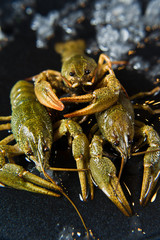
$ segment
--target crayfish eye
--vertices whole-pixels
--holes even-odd
[[[34,155],[33,154],[32,150],[30,150],[25,154],[28,156]]]
[[[49,151],[49,147],[45,146],[44,145],[43,151],[45,152]]]
[[[130,139],[128,142],[131,146],[132,142]]]
[[[117,139],[114,143],[115,146],[118,146],[119,145],[119,141]]]
[[[70,76],[74,76],[76,74],[74,72],[70,72],[69,74]]]
[[[91,71],[88,69],[89,70],[85,70],[85,73],[86,75],[90,74]]]

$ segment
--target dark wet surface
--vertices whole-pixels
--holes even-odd
[[[125,217],[99,189],[95,187],[95,197],[93,201],[88,198],[87,203],[82,202],[79,197],[80,189],[77,173],[64,173],[58,174],[62,179],[63,185],[65,190],[76,205],[83,216],[86,224],[92,231],[95,239],[108,240],[114,239],[115,240],[124,239],[128,240],[137,239],[160,239],[160,232],[159,228],[160,216],[160,195],[158,194],[156,200],[143,209],[139,204],[139,200],[142,178],[142,170],[143,172],[142,161],[143,156],[132,158],[128,161],[124,169],[121,180],[125,182],[129,188],[132,194],[128,199],[134,203],[134,210],[136,214],[132,218]],[[75,211],[69,202],[63,196],[59,199],[50,197],[12,189],[0,188],[0,240],[20,240],[27,239],[38,240],[45,239],[49,240],[68,239],[72,239],[65,237],[60,239],[60,235],[65,234],[74,228],[75,236],[78,231],[82,234],[80,238],[77,234],[76,239],[84,239],[84,229]],[[10,108],[9,95],[11,87],[19,80],[36,74],[46,69],[50,69],[61,70],[60,57],[53,50],[53,44],[60,40],[60,33],[50,42],[48,49],[37,49],[35,45],[35,36],[34,32],[30,30],[30,19],[28,18],[20,23],[17,28],[18,28],[13,41],[0,51],[0,115],[10,115],[11,111]],[[152,89],[154,86],[152,82],[146,79],[143,73],[136,73],[132,70],[122,70],[117,72],[117,77],[124,85],[129,95],[131,95],[137,92]],[[74,167],[74,161],[70,160],[70,155],[66,149],[59,147],[59,153],[56,158],[56,166],[65,167]],[[147,117],[154,124],[157,131],[160,131],[158,116],[151,117],[147,113]],[[158,54],[159,49],[155,50],[153,43],[149,45],[148,55],[152,58],[152,53],[156,51]],[[38,0],[37,9],[47,13],[48,7],[43,8],[43,4]],[[57,4],[56,8],[61,7]],[[2,139],[3,133],[0,134]]]

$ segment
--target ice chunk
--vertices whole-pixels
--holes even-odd
[[[39,14],[35,14],[35,15],[32,21],[31,28],[32,30],[36,31],[37,39],[36,44],[38,48],[43,48],[47,47],[47,41],[54,33],[54,28],[55,24],[59,17],[59,12],[57,11],[51,11],[47,16],[43,16]]]
[[[145,24],[151,26],[151,27],[156,26],[160,26],[160,1],[158,0],[153,0],[149,2],[145,12]]]

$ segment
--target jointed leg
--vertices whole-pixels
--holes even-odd
[[[103,54],[102,53],[99,57],[98,64],[100,66],[104,64],[105,61],[110,69],[111,67],[112,69],[112,64],[123,65],[121,64],[125,64],[128,62],[124,61],[111,61],[109,57],[107,55]]]
[[[119,94],[122,88],[120,83],[116,78],[114,74],[109,74],[105,76],[101,84],[102,86],[91,93],[79,96],[63,98],[61,98],[62,101],[73,102],[91,102],[91,104],[84,108],[76,111],[65,115],[63,116],[68,118],[71,117],[82,116],[92,114],[103,111],[113,105],[118,100],[119,96]]]
[[[17,144],[13,146],[9,145],[0,145],[0,167],[1,165],[0,174],[0,185],[3,186],[7,186],[22,190],[30,191],[32,192],[50,195],[53,196],[59,197],[60,195],[51,191],[52,190],[56,190],[52,183],[49,182],[25,170],[23,167],[16,164],[13,162],[12,157],[23,154],[23,152],[18,148]],[[10,163],[6,163],[6,157],[8,158],[9,162]],[[52,189],[51,190],[47,190],[50,189]]]
[[[14,140],[14,138],[13,134],[10,135],[0,141],[0,145],[5,145]]]
[[[146,105],[142,104],[133,104],[134,109],[141,109],[147,111],[151,114],[154,115],[155,114],[159,114],[160,113],[160,109],[157,109],[153,110],[150,106],[145,104]]]
[[[77,168],[78,169],[86,169],[88,168],[89,150],[89,143],[87,138],[83,132],[82,129],[79,124],[70,119],[65,119],[56,123],[53,127],[55,131],[54,134],[54,141],[55,141],[60,138],[64,135],[68,134],[73,138],[72,143],[72,150],[73,156],[76,162]],[[82,171],[78,171],[81,186],[82,196],[85,202],[87,198],[87,190],[86,173]],[[89,187],[92,189],[92,186]],[[90,191],[93,192],[93,190]]]
[[[0,124],[0,131],[6,130],[10,130],[11,128],[11,124],[10,123],[6,123],[4,124]],[[0,116],[0,121],[10,121],[11,120],[11,116]]]
[[[11,121],[11,116],[0,116],[0,121]]]
[[[160,138],[158,134],[153,128],[152,126],[149,126],[142,123],[136,120],[135,124],[139,127],[136,131],[135,135],[141,138],[141,139],[138,144],[140,147],[140,144],[143,145],[142,137],[149,146],[144,156],[143,165],[144,165],[144,169],[142,186],[140,200],[140,204],[144,206],[146,205],[152,196],[155,188],[159,179],[160,173]]]
[[[159,86],[155,88],[150,91],[146,92],[140,92],[130,97],[130,100],[133,100],[137,98],[144,98],[142,97],[153,95],[159,92],[160,91],[160,87]]]

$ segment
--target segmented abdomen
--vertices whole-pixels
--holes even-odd
[[[13,87],[10,94],[10,98],[11,102],[12,110],[18,106],[19,105],[24,103],[24,101],[36,101],[36,98],[34,92],[33,84],[23,80],[19,81],[13,86]]]
[[[17,142],[19,142],[21,136],[19,136],[21,127],[22,128],[29,127],[35,126],[33,127],[38,129],[36,130],[35,128],[35,132],[44,131],[45,128],[49,133],[52,132],[52,125],[49,114],[48,113],[45,107],[40,104],[36,98],[34,91],[34,88],[32,83],[22,80],[16,83],[13,87],[11,91],[10,96],[12,108],[12,116],[11,123],[12,131]]]

